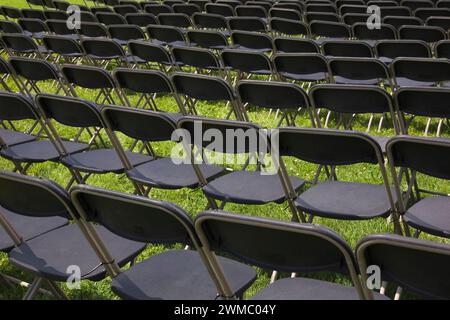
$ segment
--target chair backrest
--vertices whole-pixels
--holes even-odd
[[[125,19],[129,24],[136,25],[143,28],[144,27],[151,24],[157,24],[159,23],[156,16],[152,14],[148,13],[130,13],[125,15]]]
[[[414,80],[416,81],[431,82],[447,81],[450,80],[450,62],[446,59],[420,58],[398,58],[393,61],[392,68],[394,77],[401,77]]]
[[[231,35],[231,39],[234,45],[237,46],[246,48],[250,49],[261,50],[265,50],[269,51],[273,50],[273,46],[272,39],[268,35],[257,32],[237,31],[233,31]]]
[[[450,8],[420,8],[416,10],[415,9],[414,14],[417,18],[418,17],[424,21],[430,17],[435,16],[450,17]]]
[[[309,12],[305,14],[305,20],[308,24],[314,21],[327,22],[333,22],[337,23],[340,22],[340,16],[335,13],[319,12]]]
[[[172,54],[176,62],[180,63],[187,66],[204,69],[220,69],[221,65],[219,60],[215,54],[209,49],[190,47],[172,47]]]
[[[267,28],[266,23],[261,19],[263,18],[251,17],[230,17],[228,20],[229,28],[232,30],[248,31],[259,32],[266,32]]]
[[[267,18],[267,12],[265,8],[259,5],[251,5],[248,4],[244,5],[239,5],[235,7],[235,11],[237,15],[237,16],[252,17]]]
[[[249,80],[243,80],[238,82],[236,89],[240,103],[248,103],[254,106],[279,109],[292,109],[296,110],[299,108],[309,108],[309,99],[306,92],[299,85],[284,82]]]
[[[133,25],[111,25],[109,26],[108,27],[108,31],[112,39],[123,41],[137,40],[141,40],[145,39],[145,34],[139,26]]]
[[[222,60],[225,67],[240,71],[246,73],[250,73],[270,75],[272,72],[272,67],[270,59],[263,53],[246,50],[238,50],[234,49],[232,50],[223,50],[221,54]]]
[[[293,53],[278,53],[274,56],[273,60],[277,73],[305,74],[320,73],[318,72],[328,73],[328,68],[326,60],[321,54],[309,53],[301,54]]]
[[[135,6],[131,5],[123,4],[125,5],[119,5],[113,6],[113,11],[123,16],[130,13],[137,13],[138,11],[138,10]]]
[[[373,86],[355,85],[323,84],[319,84],[312,87],[309,93],[311,103],[314,108],[324,108],[335,112],[348,114],[381,113],[388,113],[392,116],[394,113],[394,109],[391,96],[386,91],[379,87]]]
[[[207,211],[199,214],[195,221],[195,228],[205,249],[229,255],[246,263],[269,270],[277,270],[281,272],[303,272],[307,273],[324,272],[335,272],[345,274],[350,274],[355,285],[360,291],[357,273],[357,269],[354,256],[349,246],[339,235],[327,228],[318,225],[308,224],[301,224],[240,215],[217,211]],[[292,244],[307,244],[300,247]]]
[[[350,26],[351,26],[356,23],[367,23],[368,19],[369,19],[370,15],[365,13],[346,13],[348,14],[344,14],[342,17],[343,22]]]
[[[95,14],[98,20],[98,21],[106,25],[110,25],[125,24],[127,23],[125,19],[122,15],[116,13],[108,12],[99,12]]]
[[[101,112],[103,118],[108,128],[113,131],[122,133],[129,137],[142,141],[150,142],[155,141],[171,141],[173,131],[176,130],[176,124],[172,118],[163,113],[154,111],[123,107],[113,106],[105,106]]]
[[[80,22],[80,27],[78,31],[82,36],[95,38],[99,38],[103,37],[105,38],[109,37],[109,35],[107,29],[104,25],[100,23],[96,23],[82,22],[81,24]]]
[[[99,223],[112,232],[120,236],[131,240],[155,244],[169,244],[180,243],[192,245],[199,248],[192,221],[185,211],[174,204],[133,195],[83,185],[74,187],[71,192],[71,198],[81,217],[87,221]]]
[[[45,60],[31,58],[21,57],[11,57],[9,61],[15,72],[17,74],[29,80],[37,81],[46,80],[59,80],[59,75],[57,70],[54,65]]]
[[[345,40],[328,40],[323,43],[322,47],[324,55],[328,56],[341,57],[365,57],[369,58],[373,56],[371,47],[366,43],[362,41],[352,40],[347,41]]]
[[[434,43],[447,38],[445,30],[439,27],[429,26],[403,26],[398,30],[400,38],[401,39],[421,40],[430,43]]]
[[[25,9],[25,8],[21,10],[23,17],[27,18],[31,18],[38,19],[42,21],[45,21],[46,19],[45,15],[43,11],[44,10],[34,9]]]
[[[380,40],[393,39],[397,39],[397,34],[396,30],[393,26],[386,24],[380,24],[380,28],[373,29],[369,29],[366,23],[356,23],[352,25],[353,34],[357,39],[366,40]]]
[[[284,18],[274,17],[269,20],[270,29],[279,33],[287,35],[300,35],[309,36],[309,28],[307,24],[301,21],[286,19]]]
[[[407,16],[387,16],[382,19],[382,23],[391,25],[398,29],[404,26],[419,26],[423,25],[423,21],[420,18]]]
[[[0,119],[13,121],[18,120],[23,120],[30,119],[34,120],[39,119],[39,115],[37,109],[32,101],[28,98],[21,94],[8,92],[0,91]]]
[[[283,8],[271,8],[269,11],[269,16],[272,18],[281,18],[290,20],[301,21],[302,17],[301,18],[301,14],[298,10]]]
[[[18,21],[19,25],[23,28],[22,29],[27,31],[33,34],[41,34],[49,31],[47,26],[46,25],[43,21],[39,19],[27,18],[19,18]]]
[[[176,4],[172,6],[172,10],[173,9],[175,13],[180,13],[185,14],[190,17],[195,13],[199,13],[202,12],[202,8],[200,8],[197,4],[189,3],[185,3],[181,4]]]
[[[151,94],[158,93],[173,93],[173,90],[171,82],[168,76],[164,73],[160,71],[154,70],[127,69],[125,68],[116,68],[113,73],[113,77],[121,89],[125,89],[130,90],[134,92]]]
[[[60,55],[77,55],[82,56],[84,53],[82,48],[77,41],[68,37],[55,35],[48,35],[41,38],[47,50],[53,53],[56,53]]]
[[[442,138],[429,138],[406,136],[400,136],[389,139],[386,148],[391,170],[395,167],[399,167],[408,168],[433,177],[443,179],[450,180],[450,168],[448,165],[448,158],[450,155],[450,143],[448,139]]]
[[[212,101],[233,101],[235,98],[233,91],[229,84],[221,78],[214,76],[201,75],[178,72],[174,72],[171,77],[173,83],[178,94],[183,94],[192,98],[201,100]]]
[[[68,29],[66,20],[49,19],[45,21],[45,22],[50,31],[58,35],[63,35],[76,36],[76,29]]]
[[[411,11],[412,12],[419,8],[430,8],[434,7],[434,5],[433,1],[429,0],[402,0],[400,4],[402,6],[408,7]]]
[[[450,28],[450,17],[432,17],[434,16],[427,18],[426,23],[424,23],[428,26],[434,26],[442,28],[444,30],[449,30]]]
[[[58,216],[71,219],[77,216],[68,194],[63,188],[52,181],[34,177],[16,174],[17,173],[7,172],[2,170],[0,173],[0,188],[3,190],[0,194],[0,210],[5,209],[20,215],[32,217],[51,217]]]
[[[375,49],[378,57],[386,57],[392,59],[399,57],[419,57],[426,58],[431,57],[431,49],[427,43],[419,40],[381,40],[376,43]]]
[[[148,4],[150,5],[145,5],[144,8],[145,12],[150,13],[156,16],[162,13],[172,13],[173,11],[171,7],[167,5],[163,4]]]
[[[450,118],[450,109],[448,106],[448,102],[450,98],[450,88],[417,88],[406,87],[397,89],[394,93],[395,104],[399,111],[411,115],[431,117],[442,118]]]
[[[327,21],[312,21],[309,26],[310,26],[310,30],[312,35],[323,37],[331,38],[346,39],[351,37],[351,28],[344,23]]]
[[[65,78],[69,83],[74,84],[83,88],[97,89],[104,88],[114,88],[115,86],[114,81],[111,75],[104,69],[99,67],[79,65],[64,64],[61,68],[61,71]]]
[[[224,34],[219,31],[205,30],[190,30],[186,33],[190,44],[193,45],[204,48],[213,49],[223,49],[229,46],[228,41]]]
[[[372,265],[380,266],[381,280],[394,284],[403,288],[408,291],[429,299],[450,299],[450,282],[447,274],[450,267],[450,248],[448,245],[430,241],[395,235],[380,234],[378,235],[371,235],[360,240],[356,248],[356,254],[360,270],[365,270]],[[363,284],[367,281],[367,274],[363,271],[361,271]]]
[[[278,37],[273,40],[275,48],[277,52],[290,53],[319,53],[320,49],[318,45],[313,41],[309,39],[296,39],[289,37]]]
[[[100,108],[93,103],[84,99],[48,94],[37,94],[35,100],[37,105],[46,119],[52,119],[61,124],[68,126],[81,128],[92,127],[104,127],[100,114]]]
[[[267,153],[268,146],[267,143],[267,135],[260,127],[255,124],[247,122],[239,121],[224,120],[205,118],[191,116],[187,116],[180,119],[177,124],[178,128],[183,129],[182,135],[183,143],[185,144],[207,149],[220,153],[235,154]],[[212,144],[210,138],[202,136],[208,132],[221,134],[224,138]],[[244,139],[239,139],[241,132],[244,136]]]
[[[436,56],[439,58],[445,58],[450,59],[450,40],[443,40],[436,44],[435,48]]]
[[[158,20],[161,25],[165,25],[172,26],[180,28],[188,28],[192,26],[191,20],[190,20],[189,16],[183,13],[162,13],[157,16]]]
[[[183,43],[186,41],[183,33],[178,27],[170,26],[150,25],[145,28],[151,39],[155,39],[159,41],[167,44],[171,44],[177,42]]]
[[[130,41],[128,44],[129,49],[131,54],[139,58],[144,61],[149,62],[154,62],[166,64],[172,64],[173,62],[171,57],[167,50],[163,46],[151,43],[147,41],[142,41],[136,40],[138,41]]]
[[[224,16],[219,14],[209,13],[195,13],[192,17],[193,21],[197,28],[216,29],[228,29],[228,25],[226,20]]]
[[[207,13],[220,15],[226,17],[231,17],[235,15],[235,12],[233,7],[227,4],[221,3],[223,4],[217,3],[209,3],[205,5],[206,14]]]
[[[350,58],[340,57],[338,58],[333,58],[328,61],[330,70],[333,76],[339,76],[341,81],[343,80],[342,78],[353,80],[375,80],[374,84],[383,81],[390,82],[390,77],[388,69],[384,63],[379,60],[375,58]]]
[[[6,47],[7,48],[17,52],[24,53],[36,53],[38,52],[38,48],[36,43],[29,36],[22,34],[8,34],[4,33],[6,34],[1,35],[1,38],[2,42]]]
[[[278,149],[276,145],[274,150],[278,150],[280,156],[290,156],[311,163],[325,165],[348,165],[362,163],[377,164],[382,165],[384,161],[381,148],[375,140],[367,134],[359,132],[328,129],[306,128],[281,128],[272,134],[271,139],[273,144],[278,143]]]

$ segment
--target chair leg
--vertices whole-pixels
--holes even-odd
[[[274,270],[271,275],[270,283],[274,283],[277,279],[278,275],[278,271],[276,271]]]
[[[33,281],[28,288],[28,289],[22,299],[23,300],[32,300],[37,293],[42,283],[43,279],[44,278],[36,277]]]
[[[52,281],[47,279],[45,282],[47,283],[48,287],[52,293],[55,297],[61,300],[68,300],[68,298],[64,292],[58,284]]]

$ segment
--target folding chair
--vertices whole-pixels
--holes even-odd
[[[159,69],[164,72],[169,72],[172,68],[177,67],[172,57],[166,48],[161,45],[152,43],[148,41],[130,41],[128,45],[130,53],[133,57],[139,58],[136,61],[145,66],[151,68],[153,63],[156,63],[158,68]]]
[[[276,37],[273,41],[276,52],[283,53],[320,53],[320,47],[313,41],[309,39],[300,39],[288,37]]]
[[[107,26],[110,25],[127,24],[127,22],[125,18],[121,15],[116,13],[108,12],[99,12],[95,14],[99,22]]]
[[[187,67],[188,71],[193,68],[195,69],[195,73],[203,74],[207,74],[218,73],[218,75],[224,77],[226,76],[219,58],[210,50],[208,49],[189,47],[172,47],[172,54],[176,63],[177,63],[183,72],[183,67]]]
[[[278,53],[273,56],[273,61],[275,70],[281,79],[286,80],[300,81],[305,83],[309,86],[312,82],[329,81],[330,79],[330,75],[327,63],[325,57],[320,54],[314,53]]]
[[[418,17],[424,21],[430,17],[450,17],[450,8],[420,8],[414,11],[414,16]]]
[[[31,97],[35,94],[39,93],[43,91],[42,81],[53,81],[51,91],[56,90],[56,94],[58,94],[62,91],[66,96],[71,94],[62,80],[58,69],[52,64],[45,60],[22,57],[11,57],[9,62],[15,72],[16,78],[27,95]]]
[[[67,26],[67,20],[57,20],[49,19],[45,21],[45,22],[48,28],[52,33],[56,35],[60,35],[73,38],[75,40],[79,40],[79,36],[76,29],[69,29]]]
[[[261,33],[257,32],[239,31],[233,31],[231,34],[231,38],[234,48],[242,50],[246,50],[262,52],[270,53],[274,49],[273,44],[271,37],[266,34]]]
[[[405,136],[391,138],[387,145],[387,152],[395,189],[398,199],[399,212],[403,217],[405,234],[409,237],[410,233],[409,227],[415,228],[414,237],[419,237],[420,233],[423,232],[437,236],[447,238],[450,236],[448,214],[448,208],[450,204],[450,199],[446,193],[437,191],[425,190],[419,186],[420,177],[417,177],[417,172],[426,176],[448,181],[450,177],[447,158],[450,154],[450,145],[448,139],[436,138],[429,138]],[[406,192],[403,192],[401,184],[401,176],[397,175],[396,168],[409,169],[412,175],[408,181]],[[431,194],[431,196],[422,198],[422,194]],[[411,201],[413,203],[410,207],[408,204]]]
[[[376,42],[374,49],[379,60],[386,64],[390,64],[395,58],[400,57],[407,57],[428,58],[432,57],[431,49],[427,43],[419,40],[381,40]]]
[[[353,287],[305,277],[299,277],[279,279],[259,291],[251,299],[256,300],[351,300],[364,299],[364,292],[359,279],[358,270],[352,250],[342,238],[330,229],[317,225],[300,224],[241,215],[233,214],[226,212],[206,211],[197,216],[195,222],[195,229],[198,234],[208,258],[219,270],[222,265],[220,254],[225,254],[239,261],[268,270],[273,269],[289,273],[296,272],[309,274],[319,272],[324,272],[350,276]],[[222,286],[228,289],[231,285],[224,274],[219,273]],[[308,244],[299,248],[294,243]],[[234,235],[239,234],[240,242]]]
[[[208,49],[217,50],[222,50],[230,47],[227,39],[224,34],[218,31],[202,30],[189,30],[187,33],[187,37],[190,45]]]
[[[97,90],[98,92],[96,97],[92,100],[99,105],[110,104],[117,104],[114,95],[115,92],[120,104],[124,104],[123,98],[120,94],[120,92],[116,90],[116,85],[113,78],[109,72],[102,68],[93,66],[65,64],[61,66],[61,71],[69,86],[70,91],[74,97],[80,96],[79,95],[74,88],[79,87],[84,89]]]
[[[80,29],[79,27],[78,32],[81,38],[108,38],[109,36],[107,29],[103,24],[99,23],[80,22]]]
[[[68,20],[69,16],[69,15],[67,12],[58,10],[44,10],[44,14],[47,20],[57,20],[66,22]]]
[[[301,21],[302,19],[301,13],[297,10],[284,8],[272,8],[269,10],[269,14],[270,18],[280,18],[288,20]]]
[[[242,31],[259,32],[266,33],[267,31],[267,25],[261,18],[251,17],[230,17],[228,20],[228,24],[231,31],[237,31],[235,30]]]
[[[436,7],[439,8],[450,8],[450,2],[447,0],[439,0],[438,2],[437,0]]]
[[[439,27],[427,26],[403,26],[398,30],[400,39],[415,40],[420,40],[424,41],[428,43],[435,43],[439,41],[443,40],[447,38],[445,30]]]
[[[239,5],[235,7],[235,11],[237,16],[246,17],[257,17],[267,21],[268,14],[265,8],[259,5],[251,5],[248,4],[244,5]]]
[[[372,85],[380,85],[386,88],[393,88],[392,83],[388,68],[384,63],[375,58],[362,58],[358,57],[354,58],[348,58],[341,57],[337,58],[328,59],[329,68],[332,76],[335,83],[340,84],[349,84]]]
[[[281,110],[282,114],[277,126],[278,128],[285,121],[288,126],[296,126],[296,118],[304,109],[309,114],[311,122],[314,124],[314,118],[311,113],[309,105],[309,99],[305,91],[297,85],[289,83],[270,81],[244,80],[237,83],[236,90],[241,109],[245,111],[249,109],[249,107],[266,108]],[[248,120],[248,115],[245,116]]]
[[[190,19],[186,14],[178,13],[160,13],[157,18],[160,24],[163,25],[167,26],[171,26],[183,29],[187,29],[192,27],[192,23]]]
[[[24,120],[33,120],[25,134],[9,130],[0,130],[0,156],[12,162],[15,165],[13,170],[25,175],[30,166],[34,163],[40,163],[48,161],[58,162],[60,157],[57,147],[52,139],[38,139],[41,135],[42,131],[47,131],[46,127],[42,125],[41,119],[37,109],[33,102],[27,97],[21,94],[4,92],[0,92],[0,119],[7,121],[11,124],[15,121]],[[88,147],[88,145],[69,141],[64,141],[63,145],[69,153],[81,152]],[[35,131],[37,135],[30,135]],[[14,124],[11,129],[15,129]]]
[[[146,27],[146,29],[151,41],[156,44],[167,46],[182,46],[187,45],[186,39],[184,33],[180,28],[172,26],[150,25]]]
[[[449,30],[450,28],[450,17],[430,17],[426,20],[425,25],[429,26],[433,26],[442,28],[444,30]]]
[[[303,9],[304,6],[302,2],[291,1],[287,1],[283,2],[284,1],[280,1],[272,4],[272,8],[277,9],[286,9],[295,10],[302,14],[304,10]]]
[[[295,35],[301,35],[307,37],[310,35],[309,28],[307,24],[301,21],[292,20],[281,18],[270,18],[269,21],[270,30],[277,33],[281,34],[294,36]]]
[[[205,9],[206,13],[211,14],[219,15],[225,17],[230,17],[235,16],[235,12],[233,7],[227,4],[213,3],[209,3],[205,5]]]
[[[106,69],[111,62],[115,62],[119,66],[124,65],[128,67],[131,63],[134,63],[134,58],[126,53],[120,44],[113,40],[105,38],[83,38],[80,43],[85,53],[85,57],[95,66],[101,66]]]
[[[173,6],[176,4],[182,4],[185,2],[182,0],[164,0],[161,2],[165,5],[167,5],[172,8],[173,11]]]
[[[148,5],[145,5],[144,7],[144,11],[147,13],[153,14],[153,15],[157,16],[162,13],[172,13],[173,11],[171,7],[167,5],[163,4],[152,4]]]
[[[229,36],[229,29],[227,21],[224,16],[218,14],[206,13],[195,13],[192,18],[194,24],[197,29],[211,29],[216,31],[220,31],[225,36]]]
[[[201,10],[201,12],[205,12],[205,8],[206,4],[210,3],[210,1],[208,0],[189,0],[188,3],[189,4],[193,4],[198,6]]]
[[[100,7],[92,7],[90,8],[91,12],[95,15],[100,12],[101,12],[113,13],[113,11],[111,7],[106,6],[102,6]]]
[[[25,33],[22,27],[17,23],[13,21],[5,20],[0,20],[0,29],[3,33],[18,34],[23,34]],[[30,37],[30,34],[26,34],[29,35]]]
[[[31,37],[27,36],[23,34],[5,34],[0,35],[1,42],[5,45],[6,50],[10,56],[17,55],[21,55],[36,58],[34,57],[40,58],[44,58],[48,53],[44,47],[36,44]]]
[[[146,13],[131,13],[125,15],[125,18],[128,24],[135,25],[140,26],[138,27],[144,28],[148,25],[154,24],[158,24],[159,23],[156,16],[152,14]]]
[[[320,44],[322,42],[326,39],[347,39],[351,38],[351,31],[350,27],[343,23],[335,22],[317,21],[313,21],[309,24],[311,35],[314,37],[322,37],[319,39],[314,40]]]
[[[250,267],[225,258],[219,260],[224,264],[223,271],[229,279],[232,287],[230,296],[226,296],[216,280],[215,272],[207,259],[194,230],[193,222],[187,213],[174,204],[86,186],[77,186],[71,193],[73,201],[82,218],[83,224],[92,221],[105,226],[116,235],[123,235],[131,241],[141,241],[151,244],[161,244],[170,245],[178,243],[191,246],[194,250],[181,250],[173,249],[150,257],[122,272],[114,261],[108,260],[112,255],[111,248],[107,239],[101,236],[95,237],[96,241],[93,246],[104,264],[108,267],[108,273],[113,279],[111,283],[112,290],[119,296],[126,299],[159,300],[171,300],[178,299],[199,300],[240,297],[256,278],[256,272]],[[139,225],[139,231],[135,228]]]
[[[22,17],[22,15],[20,9],[18,8],[13,7],[9,6],[2,6],[2,10],[4,14],[5,17],[12,19],[17,19],[21,17]]]
[[[412,15],[411,10],[407,7],[395,5],[396,6],[381,6],[380,8],[380,12],[381,18],[383,18],[387,16],[403,16],[407,17]]]
[[[321,84],[312,87],[309,93],[312,110],[312,114],[317,115],[316,123],[319,128],[323,127],[327,127],[330,119],[330,114],[328,114],[326,120],[322,123],[317,110],[322,108],[330,111],[336,114],[336,121],[335,126],[337,129],[341,128],[345,130],[353,130],[352,124],[357,115],[366,114],[372,114],[368,121],[366,132],[370,132],[375,113],[383,116],[382,119],[388,115],[390,116],[395,135],[400,133],[391,96],[386,91],[379,87],[371,85],[350,85],[328,84]],[[384,152],[386,143],[388,139],[387,137],[374,136],[373,138],[378,142]],[[383,122],[380,120],[378,132]]]
[[[366,41],[369,45],[373,46],[377,40],[397,39],[397,31],[393,26],[385,24],[380,24],[380,29],[375,29],[369,30],[366,23],[356,23],[352,25],[352,31],[355,38]]]
[[[408,134],[408,129],[416,118],[421,117],[428,117],[427,123],[424,132],[424,136],[428,136],[433,118],[439,120],[436,130],[436,136],[440,137],[444,125],[449,125],[450,114],[446,105],[449,97],[450,97],[450,89],[446,88],[431,88],[409,87],[401,87],[394,93],[394,97],[396,104],[397,111],[400,121],[400,126],[402,134]]]
[[[114,148],[107,148],[101,132],[105,126],[100,114],[100,108],[94,104],[85,100],[78,98],[57,96],[57,95],[40,94],[36,96],[36,102],[42,114],[43,120],[51,133],[54,140],[60,146],[60,163],[67,167],[73,176],[67,186],[68,190],[74,182],[81,184],[85,182],[93,174],[119,173],[124,173],[125,168]],[[88,135],[86,143],[90,148],[76,154],[69,154],[63,145],[63,137],[61,134],[62,130],[57,128],[52,121],[64,126],[79,129],[77,135],[72,139],[76,142],[82,140],[82,131],[87,131]],[[134,165],[142,164],[152,159],[142,154],[137,154],[129,152],[125,152],[129,158],[130,163]],[[81,173],[85,173],[84,177]]]
[[[72,39],[63,36],[51,35],[47,35],[42,38],[44,45],[46,49],[53,58],[56,63],[60,63],[62,59],[62,61],[70,63],[75,63],[83,60],[84,56],[84,52],[82,48],[78,42]]]
[[[445,58],[450,59],[450,40],[444,40],[439,42],[438,42],[435,47],[435,49],[436,57],[441,58]]]
[[[20,176],[12,173],[0,172],[0,184],[3,191],[0,196],[0,223],[14,242],[15,247],[8,253],[8,259],[11,264],[26,272],[31,274],[34,278],[23,298],[28,301],[35,297],[39,289],[44,286],[48,287],[55,297],[61,299],[67,299],[63,290],[59,287],[58,282],[66,282],[69,275],[66,270],[71,266],[79,266],[82,280],[100,281],[106,277],[106,267],[91,248],[85,235],[95,232],[107,241],[110,249],[112,259],[120,266],[124,266],[138,256],[145,246],[142,242],[132,241],[112,233],[102,226],[95,226],[88,222],[81,222],[77,224],[67,224],[67,220],[78,220],[79,216],[75,210],[67,193],[57,184],[48,180],[31,177]],[[23,228],[16,228],[7,218],[14,214],[27,223],[27,228],[34,230],[42,223],[37,221],[53,221],[56,225],[54,229],[28,240],[24,241],[26,233],[19,233]]]
[[[362,41],[354,40],[327,40],[322,43],[323,54],[328,57],[354,57],[369,58],[373,57],[372,48],[366,43]]]
[[[429,241],[416,239],[394,235],[381,234],[368,236],[359,241],[356,249],[356,253],[360,270],[367,270],[368,267],[373,265],[380,266],[381,276],[381,280],[389,282],[399,286],[407,291],[428,299],[450,299],[448,294],[450,285],[446,276],[446,271],[449,265],[449,249],[448,245]],[[361,271],[362,279],[362,283],[368,282],[368,274]],[[366,288],[368,298],[372,298],[373,294],[377,294]]]
[[[44,22],[38,19],[23,18],[19,18],[18,21],[19,25],[21,26],[25,33],[26,34],[36,39],[42,39],[48,32],[49,34],[49,30],[48,28]]]
[[[381,7],[395,7],[399,6],[399,5],[398,1],[394,0],[392,1],[380,0],[372,0],[367,2],[367,6],[370,6],[375,5]]]
[[[175,94],[173,86],[168,76],[164,72],[153,70],[140,70],[132,69],[118,68],[114,70],[113,77],[119,88],[127,106],[130,107],[148,109],[155,111],[162,111],[160,105],[157,101],[158,95],[168,95],[173,97],[176,103],[178,109],[177,97]],[[185,109],[179,109],[179,113],[169,113],[174,117],[179,117],[179,114],[187,114]],[[129,93],[131,92],[138,95],[136,102],[131,102]]]
[[[395,28],[398,29],[404,26],[421,26],[424,24],[422,20],[416,17],[404,16],[386,16],[382,19],[382,23],[391,25]]]
[[[294,219],[304,221],[309,214],[308,222],[312,222],[315,216],[332,219],[343,220],[366,220],[381,217],[392,217],[395,233],[401,233],[395,205],[395,199],[392,193],[384,163],[383,153],[378,142],[366,134],[352,131],[344,131],[328,129],[306,128],[282,128],[272,133],[271,138],[273,144],[275,138],[275,150],[279,150],[279,154],[274,156],[274,161],[278,161],[278,173],[290,205]],[[288,173],[282,159],[283,156],[289,156],[300,160],[319,165],[319,169],[316,174],[310,188],[297,196],[296,190],[287,182]],[[382,184],[372,184],[353,181],[338,181],[335,166],[361,164],[363,163],[378,166],[382,179]],[[322,168],[326,169],[327,180],[323,182],[317,182]],[[332,170],[327,170],[328,165]]]
[[[185,3],[181,4],[174,4],[172,8],[175,13],[180,13],[185,14],[190,17],[191,17],[196,13],[200,13],[203,11],[202,10],[197,4],[189,3]]]
[[[133,25],[111,25],[107,28],[112,40],[113,40],[122,46],[126,46],[130,40],[145,40],[146,37],[145,34],[139,26]]]
[[[199,187],[199,181],[193,167],[185,161],[190,159],[175,158],[158,155],[152,147],[153,142],[173,141],[174,137],[176,138],[176,121],[179,117],[174,117],[173,114],[111,106],[112,107],[105,107],[102,111],[102,115],[107,125],[107,129],[114,146],[126,169],[126,174],[135,186],[137,194],[148,196],[152,188],[167,189],[171,190],[185,188],[195,188]],[[129,155],[125,153],[123,147],[114,132],[119,132],[142,143],[141,150],[145,152],[154,159],[143,164],[136,165],[129,159]],[[224,174],[225,168],[218,166],[201,163],[198,168],[207,181]]]
[[[450,63],[447,59],[427,58],[397,58],[392,63],[393,80],[397,87],[410,86],[435,86],[442,82],[450,81]]]
[[[201,153],[205,161],[209,161],[207,154],[210,150],[215,153],[214,159],[223,163],[225,159],[229,159],[230,155],[235,155],[238,168],[223,176],[217,178],[208,183],[199,171],[198,178],[208,202],[208,208],[215,209],[223,209],[227,202],[239,204],[256,205],[275,203],[281,204],[286,200],[280,180],[274,173],[263,170],[265,156],[270,154],[266,131],[262,130],[257,125],[246,122],[225,120],[218,120],[194,117],[186,117],[178,120],[178,127],[182,129],[184,151],[193,159],[190,163],[195,167],[197,166],[196,155]],[[215,139],[216,143],[210,144],[202,134],[208,135],[208,131],[212,133],[223,135],[221,139]],[[296,191],[304,185],[304,180],[296,178],[289,178]],[[249,170],[249,164],[256,164],[256,170]],[[222,201],[219,206],[216,201]],[[217,154],[224,154],[219,158]]]

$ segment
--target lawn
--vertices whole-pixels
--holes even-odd
[[[369,221],[338,221],[316,218],[314,222],[328,227],[339,233],[354,247],[358,240],[369,234],[378,233],[392,232],[393,224],[384,219],[377,219]],[[153,189],[149,195],[153,198],[177,203],[190,214],[194,216],[203,210],[207,204],[201,190],[188,190],[168,191]],[[286,204],[278,205],[250,206],[227,204],[225,210],[237,213],[283,220],[289,220],[291,216]],[[109,288],[110,278],[96,283],[83,281],[80,290],[71,290],[64,288],[68,296],[73,299],[118,299]],[[357,165],[349,167],[341,167],[336,171],[340,180],[376,183],[381,183],[382,179],[377,166],[367,165]],[[29,174],[54,180],[64,186],[70,179],[70,173],[64,166],[53,163],[46,163],[31,166]],[[132,185],[124,175],[106,174],[108,175],[96,175],[89,178],[88,183],[99,187],[131,193],[134,189]],[[251,108],[249,113],[251,120],[264,127],[273,128],[277,122],[272,111]],[[316,166],[288,159],[287,166],[290,173],[311,180],[314,175]],[[223,104],[200,104],[198,109],[200,114],[217,118],[224,118],[227,114]],[[419,182],[422,187],[443,192],[450,193],[450,183],[424,177],[419,175]],[[0,270],[5,273],[29,280],[30,276],[9,265],[5,254],[0,254]],[[270,277],[270,271],[258,270],[259,275],[258,279],[248,292],[248,298],[260,289],[268,284]],[[0,285],[0,299],[20,299],[24,292],[23,288],[8,289]],[[157,101],[160,109],[170,111],[177,111],[176,102],[170,97],[159,97]],[[153,246],[147,248],[139,258],[141,260],[167,249],[162,246]],[[158,154],[169,155],[173,143],[158,143],[154,147]],[[421,135],[427,119],[420,119],[415,121],[411,129],[412,134]],[[19,7],[27,7],[25,0],[0,0],[0,5],[5,5]],[[348,284],[348,279],[327,274],[320,274],[320,278]],[[376,132],[376,125],[372,128],[372,132],[381,135],[392,135],[394,130],[387,124],[380,132]],[[356,121],[354,128],[364,132],[368,117],[363,117]],[[77,130],[58,126],[59,131],[67,138],[73,136]],[[94,93],[79,89],[78,94],[86,99],[94,99]],[[299,126],[310,126],[308,117],[304,115],[297,120]],[[0,169],[12,170],[13,166],[7,161],[0,159]],[[43,91],[54,92],[53,88],[51,83],[46,83]],[[123,144],[129,145],[132,141],[121,136]],[[445,241],[438,238],[426,236],[421,237],[439,241]],[[434,121],[431,133],[435,132],[437,121]],[[26,128],[30,122],[23,122],[20,127]],[[44,299],[49,298],[40,294],[38,298]],[[137,99],[131,95],[131,100]],[[107,140],[106,135],[102,136]]]

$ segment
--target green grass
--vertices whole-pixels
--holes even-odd
[[[369,221],[335,221],[328,219],[315,218],[314,223],[322,224],[336,231],[354,247],[358,240],[369,234],[377,233],[392,232],[392,225],[384,219],[376,219]],[[175,202],[187,211],[193,217],[205,208],[206,204],[205,198],[200,190],[188,190],[168,191],[153,189],[150,195],[152,198]],[[278,205],[272,204],[261,206],[250,206],[227,204],[225,210],[242,214],[284,220],[289,220],[291,216],[286,204]],[[83,280],[81,290],[71,290],[65,289],[69,297],[75,299],[118,299],[109,288],[110,278],[95,283]],[[381,183],[381,177],[376,166],[365,164],[338,168],[337,175],[342,180],[375,183]],[[70,177],[70,173],[64,166],[53,163],[45,163],[32,166],[29,171],[31,175],[49,178],[65,186]],[[93,176],[88,180],[89,184],[105,188],[131,193],[134,189],[125,175],[106,174]],[[287,165],[289,173],[311,180],[317,167],[288,158]],[[250,109],[250,118],[255,122],[265,127],[270,128],[275,126],[277,122],[274,118],[274,114],[266,110]],[[223,104],[200,104],[198,108],[200,114],[211,117],[222,118],[227,114]],[[450,183],[419,176],[420,185],[425,188],[436,190],[450,194]],[[5,254],[0,254],[0,271],[30,281],[30,276],[9,265]],[[25,289],[16,287],[12,289],[4,287],[0,282],[0,299],[20,299]],[[259,275],[258,279],[248,292],[249,297],[261,288],[267,285],[270,278],[270,271],[258,270]],[[169,97],[160,97],[157,102],[161,109],[169,111],[177,111],[176,103]],[[140,255],[139,261],[167,249],[163,246],[153,246],[148,248]],[[154,146],[157,154],[169,155],[172,143],[159,143]],[[425,118],[415,122],[411,128],[411,134],[421,135],[425,124]],[[5,5],[19,7],[27,7],[25,0],[0,0],[0,5]],[[349,284],[348,279],[327,274],[322,274],[317,277],[337,282]],[[58,126],[58,130],[63,136],[70,138],[77,130]],[[367,120],[367,116],[355,121],[355,129],[364,131]],[[85,90],[79,90],[79,95],[88,99],[94,99],[93,93]],[[302,115],[297,123],[302,126],[310,126],[307,115]],[[9,170],[13,168],[10,162],[0,159],[0,168]],[[382,129],[379,135],[393,135],[392,129],[388,127]],[[52,84],[48,83],[43,87],[49,92],[55,92]],[[31,122],[21,122],[18,128],[25,129]],[[122,142],[126,145],[130,144],[132,140],[121,137]],[[445,241],[434,237],[422,236],[437,241]],[[39,294],[38,298],[47,299],[48,297]],[[436,120],[432,129],[436,130]],[[136,97],[130,96],[134,102]],[[106,135],[102,136],[107,140]]]

